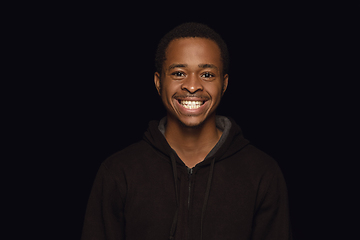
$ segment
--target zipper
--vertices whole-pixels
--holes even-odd
[[[193,172],[193,168],[188,168],[188,178],[189,182],[188,189],[189,193],[188,191],[188,209],[189,211],[190,201],[191,185],[191,177]]]
[[[187,235],[186,239],[190,239],[190,222],[189,224],[190,218],[190,214],[189,210],[190,210],[191,192],[191,185],[192,179],[191,179],[193,172],[193,168],[187,168],[188,172],[188,211],[187,228],[187,232],[186,236]]]

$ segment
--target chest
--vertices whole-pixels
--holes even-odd
[[[171,170],[165,173],[150,174],[148,173],[137,181],[130,183],[125,208],[126,225],[130,234],[139,237],[139,233],[130,229],[137,229],[139,225],[150,236],[150,232],[156,232],[161,235],[168,235],[177,209],[178,209],[177,227],[176,234],[179,239],[192,239],[191,236],[200,236],[200,229],[205,228],[207,234],[211,234],[208,239],[217,239],[210,236],[216,236],[221,239],[227,239],[223,237],[232,232],[238,232],[240,228],[244,228],[244,231],[248,231],[251,227],[256,191],[246,178],[246,174],[242,176],[234,174],[230,174],[229,170],[217,166],[214,170],[208,198],[205,205],[205,195],[208,179],[209,181],[209,168],[189,170],[186,168],[177,168],[178,177],[177,181],[178,197],[178,205],[176,199],[174,175]]]

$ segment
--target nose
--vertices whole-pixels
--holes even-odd
[[[200,90],[203,90],[203,86],[201,82],[201,79],[196,76],[196,74],[190,74],[183,82],[182,86],[181,87],[182,90],[186,90],[190,93],[194,93]]]

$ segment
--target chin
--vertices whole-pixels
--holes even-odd
[[[197,117],[187,116],[188,117],[177,118],[180,123],[183,127],[190,128],[198,128],[202,126],[207,119],[208,118],[201,118]]]

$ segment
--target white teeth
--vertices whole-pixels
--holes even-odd
[[[203,101],[180,101],[180,104],[184,107],[188,109],[196,109],[200,107],[203,103]]]

